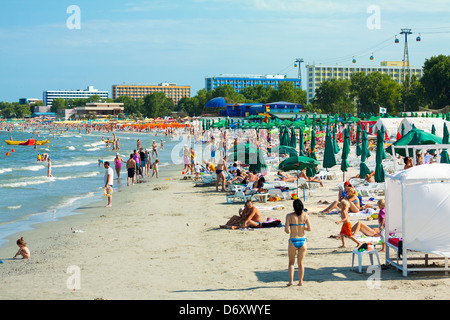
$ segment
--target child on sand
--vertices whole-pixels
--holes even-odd
[[[382,248],[380,251],[380,252],[384,252],[385,250],[385,230],[384,232],[385,224],[385,200],[381,199],[380,199],[377,204],[380,210],[379,209],[378,218],[379,228],[380,232],[380,236],[382,244]]]
[[[335,222],[338,224],[343,223],[340,233],[341,240],[343,245],[339,247],[341,248],[346,248],[345,241],[345,237],[347,237],[352,240],[357,244],[357,248],[358,247],[362,244],[352,235],[352,227],[350,222],[349,221],[349,217],[348,212],[350,205],[348,201],[344,199],[339,203],[339,207],[341,210],[340,215],[341,213],[341,220]]]
[[[18,255],[22,255],[22,259],[26,259],[30,258],[30,252],[26,245],[26,243],[23,239],[23,237],[21,237],[21,238],[16,241],[18,242],[16,242],[20,249],[19,250],[14,257],[15,259]]]
[[[153,170],[153,172],[151,177],[152,179],[156,172],[156,178],[158,178],[158,165],[159,161],[160,160],[156,159],[152,166]]]

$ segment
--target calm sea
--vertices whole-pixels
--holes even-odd
[[[39,138],[28,131],[23,132],[17,129],[12,132],[13,140],[26,140],[31,137],[42,141],[51,138],[50,143],[40,146],[17,146],[7,145],[3,140],[9,140],[10,136],[9,132],[0,130],[0,246],[4,245],[6,238],[13,234],[23,231],[32,229],[34,224],[42,222],[52,221],[61,217],[73,214],[73,210],[82,205],[96,201],[105,199],[102,190],[103,179],[105,171],[104,166],[99,167],[99,159],[110,162],[114,170],[114,160],[117,151],[126,162],[130,154],[136,147],[139,138],[143,147],[150,150],[153,139],[158,143],[159,158],[161,171],[165,167],[174,165],[172,150],[176,145],[180,145],[181,138],[175,137],[165,137],[162,133],[154,135],[144,133],[116,132],[116,137],[120,139],[120,151],[107,149],[101,137],[112,139],[112,133],[95,133],[87,134],[73,130],[53,136],[48,130],[41,132]],[[37,162],[37,156],[42,153],[47,153],[52,161],[52,177],[47,177],[47,162]],[[114,189],[126,187],[126,170],[123,162],[120,181],[115,174]],[[162,139],[164,143],[164,152],[159,147]],[[8,151],[10,156],[5,156]]]

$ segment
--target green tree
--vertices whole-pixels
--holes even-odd
[[[28,116],[31,114],[30,109],[28,105],[21,105],[17,103],[14,103],[14,109],[16,117],[21,118],[25,117],[23,116]]]
[[[351,94],[350,88],[351,84],[349,80],[344,80],[330,79],[332,80],[325,81],[321,83],[320,87],[316,89],[314,101],[314,107],[320,109],[324,113],[337,114],[347,113],[347,114],[356,112],[356,105],[353,98]]]
[[[414,74],[411,78],[411,83],[407,88],[406,84],[402,84],[402,99],[403,109],[397,110],[398,112],[405,111],[419,111],[419,106],[423,106],[426,104],[425,95],[425,90],[420,80],[419,81]]]
[[[402,104],[401,99],[401,86],[387,75],[382,74],[379,72],[373,72],[366,75],[364,72],[360,72],[352,74],[350,87],[351,95],[358,100],[360,107],[359,112],[378,114],[380,107],[386,108],[389,113],[395,113]]]
[[[101,96],[99,95],[91,95],[87,100],[87,102],[94,103],[101,102]]]
[[[151,117],[151,118],[162,117],[170,115],[171,111],[174,110],[174,103],[172,99],[166,97],[165,93],[161,92],[155,92],[145,96],[143,100],[144,116]]]
[[[441,55],[437,56],[434,56],[429,59],[426,59],[423,69],[423,75],[420,81],[424,89],[425,98],[432,108],[439,109],[444,107],[450,104],[450,56]]]
[[[55,113],[56,113],[58,109],[66,109],[68,105],[67,101],[62,98],[57,98],[52,101],[51,111]]]

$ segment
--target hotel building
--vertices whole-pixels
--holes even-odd
[[[179,86],[174,83],[161,83],[157,85],[138,85],[134,84],[124,85],[112,85],[112,98],[115,99],[121,96],[128,96],[134,99],[138,99],[142,98],[147,95],[151,94],[155,92],[164,92],[168,98],[172,99],[176,105],[182,98],[186,97],[189,98],[191,94],[191,86]]]
[[[220,86],[225,85],[231,85],[236,92],[239,92],[243,89],[247,87],[252,87],[258,85],[271,86],[276,90],[281,82],[292,82],[295,88],[301,88],[301,80],[297,78],[288,78],[284,75],[220,75],[215,77],[209,77],[205,78],[205,89],[208,91],[213,90]]]
[[[54,99],[58,98],[62,98],[66,100],[83,98],[85,99],[90,97],[94,95],[98,95],[103,100],[108,98],[108,91],[100,91],[92,86],[88,86],[85,90],[80,89],[74,90],[48,90],[43,92],[43,101],[46,106],[51,106]]]
[[[322,82],[333,79],[342,80],[350,80],[351,74],[358,72],[363,72],[367,74],[374,72],[380,72],[381,74],[385,74],[389,76],[395,81],[399,83],[402,83],[403,65],[403,61],[382,61],[379,66],[358,66],[320,65],[306,65],[307,73],[307,80],[306,84],[307,96],[307,104],[314,99],[316,89],[319,88]],[[415,75],[418,79],[423,76],[423,71],[422,67],[416,67],[410,66],[409,68],[411,75]]]

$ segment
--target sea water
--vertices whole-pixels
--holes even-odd
[[[105,168],[99,164],[99,160],[109,161],[114,172],[114,192],[126,187],[127,177],[126,164],[122,163],[121,175],[118,181],[113,160],[118,152],[125,162],[137,147],[137,140],[140,139],[142,147],[151,153],[153,139],[158,143],[158,155],[160,172],[167,166],[175,165],[178,160],[174,159],[174,146],[179,146],[182,141],[179,137],[170,138],[161,133],[137,133],[117,131],[115,133],[119,141],[120,150],[113,150],[111,145],[107,149],[104,140],[112,140],[112,133],[101,133],[95,132],[88,134],[75,130],[71,130],[53,135],[47,130],[40,131],[39,137],[31,132],[15,130],[11,133],[4,131],[0,131],[0,246],[4,245],[7,237],[23,231],[32,229],[36,223],[51,221],[61,217],[73,214],[75,209],[87,204],[105,199],[103,192]],[[11,135],[14,140],[26,140],[30,138],[41,140],[51,139],[49,143],[35,148],[31,146],[7,145],[3,140],[9,140]],[[47,153],[51,160],[51,170],[52,178],[47,176],[47,162],[37,161],[38,154]],[[164,152],[160,147],[162,139],[164,143]],[[181,155],[178,151],[176,159]]]

